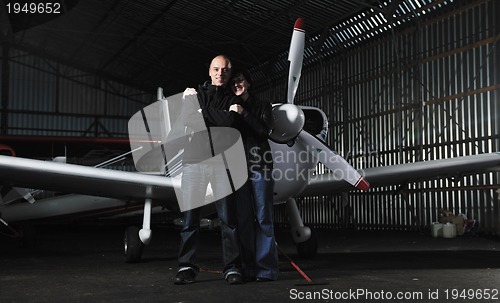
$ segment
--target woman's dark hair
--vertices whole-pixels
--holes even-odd
[[[250,75],[246,70],[240,69],[234,69],[232,72],[232,79],[233,79],[239,75],[242,75],[246,80],[249,84],[252,84],[252,79]]]

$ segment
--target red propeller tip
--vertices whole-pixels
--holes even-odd
[[[304,27],[304,22],[302,18],[298,18],[296,21],[294,26],[294,30],[304,31],[305,30]]]
[[[370,185],[365,179],[361,178],[358,181],[357,185],[356,183],[356,188],[361,189],[359,190],[367,191],[370,187]]]

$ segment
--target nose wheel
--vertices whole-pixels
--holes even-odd
[[[297,243],[296,246],[298,255],[302,258],[305,259],[312,259],[317,255],[318,247],[318,240],[317,235],[315,229],[309,227],[310,231],[310,237],[306,241]]]
[[[291,198],[287,200],[286,206],[289,217],[289,223],[290,221],[292,239],[296,245],[299,256],[306,259],[310,259],[315,257],[317,253],[318,247],[318,241],[317,236],[315,230],[309,227],[304,225],[299,211],[295,199]]]

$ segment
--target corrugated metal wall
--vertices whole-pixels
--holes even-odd
[[[88,136],[95,137],[128,137],[127,128],[128,120],[133,113],[156,100],[156,95],[148,93],[78,70],[57,63],[10,47],[8,51],[2,53],[2,66],[8,65],[8,76],[0,80],[8,89],[8,96],[2,99],[3,109],[1,117],[2,121],[2,134],[15,135]]]
[[[335,51],[310,54],[304,69],[296,100],[300,104],[320,107],[329,115],[330,123],[328,143],[357,168],[372,167],[496,151],[500,151],[500,51],[498,47],[500,5],[494,0],[478,0],[455,3],[427,18],[412,19],[394,30],[377,24],[372,30],[384,32],[371,41],[360,44],[356,40],[366,41],[362,31],[352,32],[352,39],[341,33],[334,39],[325,39],[326,43],[347,41],[344,46],[332,45]],[[2,134],[79,136],[83,135],[127,137],[127,121],[133,113],[155,100],[155,96],[12,48],[1,49],[0,91],[2,110],[0,116],[0,130]],[[409,186],[402,191],[396,186],[327,197],[309,197],[298,201],[306,224],[331,228],[404,229],[422,228],[437,220],[441,208],[464,213],[477,220],[480,228],[489,231],[497,229],[500,210],[498,198],[499,176],[494,173],[466,178],[457,183],[448,180],[424,182]],[[277,65],[262,68],[269,71],[267,82],[258,89],[260,97],[281,103],[286,97],[286,54],[282,54]],[[344,26],[345,34],[357,22],[368,31],[373,24],[359,18]],[[277,208],[276,223],[287,224],[284,209]],[[374,10],[375,19],[381,13]]]
[[[493,1],[466,1],[434,16],[413,21],[400,29],[390,30],[382,37],[309,65],[304,69],[296,100],[298,104],[320,106],[329,116],[330,126],[328,143],[357,168],[364,168],[500,151],[500,121],[499,32],[497,19],[500,14],[499,5]],[[405,188],[390,187],[374,189],[367,193],[353,192],[343,196],[305,198],[298,202],[306,224],[332,228],[354,227],[369,229],[411,229],[424,228],[439,218],[440,209],[448,209],[457,214],[463,213],[476,220],[480,231],[496,231],[499,225],[499,204],[497,190],[500,186],[498,173],[464,178],[457,183],[450,180],[430,181],[409,185]],[[277,96],[284,96],[285,84],[277,80],[266,89],[261,87],[260,96],[275,101]],[[283,225],[287,222],[284,209],[277,209],[276,222]]]

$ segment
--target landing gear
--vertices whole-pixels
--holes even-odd
[[[144,246],[139,237],[139,228],[135,226],[131,226],[126,229],[124,236],[124,255],[126,263],[135,263],[140,262],[141,257],[142,253],[143,247]]]
[[[315,231],[311,228],[304,225],[297,206],[295,199],[291,198],[287,200],[286,206],[289,216],[289,220],[291,227],[291,232],[293,240],[297,247],[297,251],[300,257],[308,259],[314,258],[316,256],[318,248],[318,242],[317,237]]]
[[[124,237],[124,251],[125,261],[128,263],[135,263],[140,262],[142,252],[144,245],[148,245],[151,241],[152,233],[150,226],[151,222],[151,215],[152,201],[150,198],[146,198],[144,207],[143,224],[142,230],[135,226],[128,227],[125,232]]]
[[[316,231],[312,228],[308,227],[310,230],[310,236],[308,240],[296,244],[297,248],[298,255],[302,258],[305,259],[312,259],[317,255],[318,247],[318,241]]]

